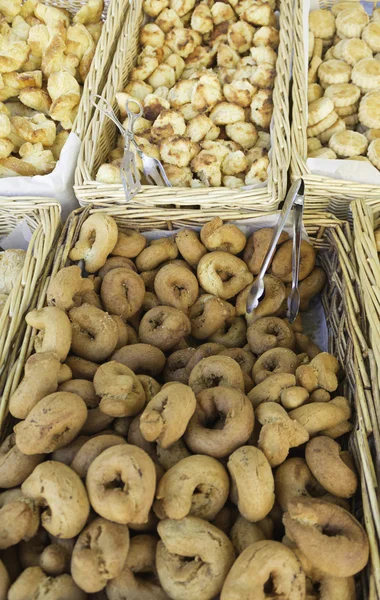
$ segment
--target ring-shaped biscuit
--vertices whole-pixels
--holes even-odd
[[[284,373],[295,374],[298,364],[297,355],[291,350],[287,348],[274,348],[263,353],[257,360],[252,369],[252,375],[256,384],[258,384],[271,375],[279,373]]]
[[[197,396],[197,405],[194,413],[188,425],[184,438],[187,445],[193,453],[205,454],[217,458],[221,458],[227,456],[248,440],[253,430],[254,424],[254,415],[252,405],[243,392],[237,389],[219,386],[201,391]]]
[[[72,331],[72,339],[71,350],[81,358],[98,363],[107,359],[114,351],[117,345],[118,339],[118,329],[116,324],[110,315],[94,306],[87,304],[83,304],[79,307],[72,308],[69,313]]]
[[[233,565],[225,581],[220,598],[222,600],[239,600],[243,598],[250,600],[279,597],[283,600],[303,600],[305,596],[305,576],[300,563],[292,550],[279,542],[268,540],[263,540],[252,544],[242,552]],[[267,596],[266,585],[270,580],[274,590]]]
[[[94,459],[87,471],[86,484],[89,499],[93,508],[100,516],[120,524],[137,523],[143,523],[147,522],[150,509],[152,505],[156,486],[156,474],[154,463],[146,453],[138,447],[127,444],[122,444],[107,449]]]
[[[147,240],[142,234],[135,230],[131,229],[123,229],[122,231],[118,230],[118,236],[116,244],[113,249],[111,253],[112,255],[124,257],[129,258],[135,258],[143,251],[146,246]]]
[[[81,430],[81,434],[93,434],[103,430],[113,421],[113,417],[111,417],[102,412],[99,407],[100,397],[96,395],[95,389],[93,383],[90,381],[82,379],[72,379],[65,382],[59,386],[58,391],[62,392],[62,391],[74,393],[81,397],[85,403],[87,408],[87,416],[86,421]]]
[[[284,283],[278,278],[268,274],[264,275],[264,282],[265,290],[264,294],[260,299],[258,305],[253,313],[249,317],[250,322],[263,317],[276,314],[279,310],[286,296],[286,288]],[[248,295],[252,285],[247,285],[238,295],[236,301],[236,315],[246,315],[246,308]]]
[[[118,228],[116,223],[112,217],[102,212],[98,212],[89,216],[83,224],[80,230],[79,238],[69,255],[70,260],[76,261],[84,259],[87,273],[94,273],[100,269],[105,263],[108,255],[110,254],[117,242],[118,234]]]
[[[206,521],[193,517],[186,517],[178,521],[167,519],[159,523],[157,529],[162,541],[158,542],[156,558],[156,567],[161,584],[169,597],[181,600],[193,600],[198,597],[201,589],[203,598],[211,599],[216,597],[220,592],[227,574],[234,560],[234,552],[231,542],[224,533]],[[184,571],[186,576],[184,580]]]
[[[93,460],[105,450],[113,446],[124,444],[127,442],[119,435],[111,433],[105,433],[90,438],[79,448],[72,460],[70,465],[71,469],[77,473],[82,479],[86,478],[88,469]]]
[[[210,336],[210,341],[221,344],[228,348],[240,347],[244,346],[247,340],[246,336],[247,330],[246,322],[243,317],[235,317],[225,321],[224,325]]]
[[[223,251],[228,252],[234,255],[241,253],[246,245],[246,236],[237,226],[229,223],[223,224],[222,218],[216,217],[203,226],[200,233],[200,237],[202,242],[209,251]]]
[[[166,448],[182,437],[195,410],[196,406],[196,399],[194,394],[190,387],[181,383],[173,382],[171,384],[163,387],[157,395],[152,398],[141,415],[140,422],[140,430],[145,439],[150,442],[156,441],[161,446]]]
[[[189,268],[176,264],[167,264],[160,269],[155,278],[154,283],[154,290],[161,304],[173,307],[187,313],[190,306],[192,306],[198,297],[199,287],[197,279]]]
[[[97,363],[90,361],[84,359],[73,355],[69,355],[66,360],[64,364],[68,366],[72,373],[72,377],[75,379],[85,379],[91,382],[99,366]]]
[[[369,552],[368,538],[363,528],[354,516],[336,504],[317,499],[299,498],[288,503],[288,510],[283,517],[286,535],[292,539],[315,567],[325,572],[329,575],[341,577],[348,577],[357,573],[363,569],[368,562]]]
[[[208,254],[202,257],[198,264],[197,271],[198,280],[202,288],[207,292],[223,299],[228,299],[238,294],[242,289],[253,281],[253,275],[248,271],[248,267],[242,260],[235,256],[226,252],[216,251]]]
[[[139,275],[131,270],[123,268],[114,268],[104,276],[101,287],[101,296],[102,302],[106,310],[111,314],[127,319],[136,314],[143,304],[145,292],[145,286],[143,281]]]
[[[174,381],[188,385],[189,373],[188,375],[187,366],[190,360],[196,351],[195,348],[190,347],[180,350],[175,351],[168,357],[164,371],[163,376],[164,381],[167,382]]]
[[[124,417],[133,416],[143,409],[145,402],[145,393],[142,384],[132,370],[119,362],[115,361],[110,361],[100,366],[95,375],[94,380],[95,393],[102,398],[99,405],[101,411],[107,415],[114,417]]]
[[[298,457],[294,457],[286,460],[276,469],[275,476],[275,481],[276,499],[283,511],[286,511],[290,501],[299,497],[305,497],[310,498],[323,496],[326,492],[313,475],[308,466],[304,458]]]
[[[292,264],[293,240],[288,240],[280,246],[280,247],[276,252],[272,262],[271,269],[272,274],[286,283],[290,283],[292,280]],[[300,254],[299,281],[304,279],[311,273],[315,266],[316,257],[316,253],[312,245],[304,240],[301,243]]]
[[[197,347],[191,358],[188,363],[186,369],[188,375],[189,377],[191,372],[195,366],[197,364],[204,358],[218,354],[226,348],[220,344],[208,343],[204,343]]]
[[[163,262],[177,258],[178,254],[178,250],[174,238],[161,238],[151,242],[150,246],[146,248],[140,253],[136,259],[136,266],[139,272],[144,271],[151,271],[157,268]]]
[[[180,253],[185,260],[191,267],[195,268],[200,260],[207,252],[207,250],[204,245],[200,242],[198,234],[194,231],[189,229],[182,229],[177,233],[175,237],[177,246]]]
[[[217,355],[204,358],[195,365],[189,376],[189,385],[197,396],[202,390],[219,386],[235,388],[244,392],[244,379],[242,371],[238,364],[231,358],[227,356],[219,356]]]
[[[348,466],[342,458],[339,444],[329,437],[323,436],[317,436],[308,442],[305,449],[305,456],[307,464],[313,475],[324,489],[328,492],[336,496],[343,498],[349,498],[353,496],[357,488],[357,477],[353,469]]]
[[[160,374],[164,368],[166,360],[165,356],[161,350],[149,344],[135,343],[135,344],[125,346],[114,353],[111,359],[121,363],[130,368],[136,375],[141,374],[148,375],[154,377]]]
[[[139,330],[139,338],[144,343],[151,344],[163,351],[169,350],[185,337],[191,333],[191,326],[189,318],[181,311],[175,308],[167,306],[158,306],[148,311],[143,317],[140,323]]]
[[[154,509],[157,515],[162,518],[180,519],[190,515],[207,520],[213,520],[222,508],[227,500],[229,492],[229,480],[227,472],[220,462],[209,456],[193,455],[180,461],[166,472],[160,481],[157,489]]]
[[[251,349],[254,354],[260,355],[269,350],[276,347],[282,347],[294,350],[295,346],[295,334],[289,325],[283,320],[277,317],[264,317],[253,322],[249,327],[247,333],[247,339]]]
[[[198,299],[191,307],[189,311],[189,316],[191,323],[191,333],[194,338],[199,340],[203,340],[208,338],[223,326],[226,320],[235,316],[235,310],[233,305],[219,298],[210,294],[203,294]]]
[[[113,269],[118,268],[125,268],[131,270],[135,273],[137,271],[136,267],[133,261],[127,258],[120,256],[110,256],[107,260],[103,267],[98,271],[98,275],[102,280],[107,273]]]

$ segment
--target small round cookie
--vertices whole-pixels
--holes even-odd
[[[323,88],[317,83],[311,83],[308,87],[308,102],[309,104],[323,97]]]
[[[329,97],[323,97],[309,104],[308,109],[308,126],[312,126],[318,123],[327,117],[331,113],[334,111],[334,103]]]
[[[369,17],[361,8],[357,10],[347,9],[339,12],[336,18],[336,29],[338,34],[343,38],[360,38],[363,30],[369,22]]]
[[[308,158],[329,159],[334,159],[338,158],[334,151],[329,148],[321,147],[323,148],[313,151],[308,154]]]
[[[346,125],[344,121],[340,118],[338,118],[332,126],[320,134],[319,133],[318,138],[322,144],[328,144],[329,141],[334,134],[339,133],[346,130]]]
[[[361,4],[359,4],[358,0],[343,0],[341,1],[336,3],[332,5],[331,10],[332,14],[336,17],[340,12],[347,9],[354,10],[359,9],[364,11],[364,9]]]
[[[364,94],[380,86],[380,61],[372,58],[361,59],[353,68],[351,77],[352,82],[358,86]]]
[[[318,70],[323,61],[320,57],[316,56],[314,56],[311,61],[309,66],[308,75],[308,83],[314,83],[318,82]]]
[[[369,142],[370,143],[375,140],[380,138],[380,129],[369,129],[363,132]]]
[[[378,8],[377,8],[373,10],[372,16],[371,18],[372,22],[380,22],[380,9]]]
[[[380,52],[380,23],[376,22],[373,22],[368,24],[365,28],[362,33],[362,39],[374,53]]]
[[[372,58],[372,50],[363,39],[353,38],[352,39],[344,40],[341,47],[341,58],[349,64],[349,65],[354,66],[356,63],[365,58]]]
[[[339,107],[340,108],[353,105],[360,99],[360,89],[355,85],[351,83],[343,83],[341,84],[335,84],[328,86],[324,93],[325,97],[327,97],[331,99],[335,107]]]
[[[368,150],[368,157],[373,165],[377,168],[380,169],[380,139],[374,139],[370,144]]]
[[[322,147],[322,143],[321,142],[317,137],[312,137],[314,138],[308,138],[307,141],[307,149],[308,153],[311,152],[315,151],[321,148]]]
[[[339,117],[344,121],[347,130],[355,130],[356,126],[359,122],[359,117],[357,113],[353,113],[355,114]]]
[[[325,131],[333,125],[337,120],[339,118],[335,111],[334,111],[321,121],[314,125],[307,128],[307,137],[316,137],[321,133]]]
[[[333,37],[335,33],[335,19],[333,14],[329,10],[325,10],[320,10],[311,11],[309,15],[309,30],[313,33],[316,38],[327,39]]]
[[[363,154],[367,151],[368,145],[368,141],[364,135],[353,131],[343,131],[343,132],[335,134],[330,138],[329,144],[330,148],[340,157],[344,158],[357,155]]]
[[[326,84],[349,83],[351,76],[351,66],[345,62],[341,60],[331,59],[321,64],[318,70],[318,75],[322,83]]]
[[[315,37],[313,32],[309,30],[308,35],[308,60],[310,61],[313,56],[314,46],[315,41]]]
[[[352,115],[358,113],[359,103],[356,103],[351,105],[343,107],[336,107],[335,110],[339,117],[344,117]]]
[[[362,99],[360,103],[359,110],[359,119],[361,124],[371,129],[380,129],[380,91],[375,90],[366,94]]]

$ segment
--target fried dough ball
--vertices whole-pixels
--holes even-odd
[[[225,97],[229,102],[237,104],[245,108],[246,107],[250,106],[253,97],[257,90],[248,80],[237,80],[223,86],[223,93]]]
[[[174,136],[180,136],[184,134],[186,129],[185,119],[177,111],[169,110],[163,110],[156,119],[151,130],[151,138],[153,142],[160,142],[166,138]]]
[[[226,132],[230,139],[234,141],[240,145],[244,150],[248,150],[253,147],[256,143],[258,139],[258,133],[255,127],[252,123],[248,123],[243,121],[240,121],[235,123],[227,125],[226,128]]]
[[[179,167],[186,167],[197,153],[199,146],[191,141],[190,139],[182,136],[174,136],[163,140],[160,145],[160,153],[162,160],[166,163],[178,166]]]
[[[248,23],[244,21],[239,21],[239,22],[231,24],[228,29],[228,43],[232,49],[236,50],[240,55],[248,51],[252,45],[252,40],[254,35],[255,29]]]

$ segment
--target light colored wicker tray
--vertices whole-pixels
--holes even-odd
[[[305,183],[305,210],[312,212],[329,209],[341,218],[347,218],[350,202],[356,199],[365,198],[369,204],[376,203],[380,198],[380,186],[363,184],[316,175],[312,174],[306,163],[307,157],[307,139],[306,132],[308,115],[307,90],[306,84],[307,78],[307,66],[304,59],[303,18],[304,0],[295,0],[293,23],[294,39],[292,103],[293,102],[291,134],[291,175],[292,179],[303,178]],[[320,7],[329,9],[334,4],[333,0],[320,0]],[[373,2],[374,7],[379,3]]]
[[[318,253],[319,259],[328,276],[328,283],[322,298],[329,329],[329,351],[337,356],[346,374],[342,392],[349,398],[353,409],[355,426],[349,440],[349,445],[354,457],[361,481],[361,492],[354,500],[353,509],[356,516],[365,526],[370,540],[371,562],[361,575],[360,588],[357,598],[361,600],[375,600],[380,597],[380,569],[379,546],[380,521],[379,506],[376,494],[378,487],[378,476],[376,456],[380,456],[379,431],[376,412],[379,408],[379,388],[370,368],[374,362],[373,353],[368,347],[365,335],[365,317],[354,250],[354,242],[348,224],[327,213],[305,214],[304,222],[308,234]],[[66,223],[57,245],[53,265],[50,271],[52,276],[65,266],[71,264],[67,256],[77,240],[81,226],[93,209],[89,205],[72,213]],[[19,356],[9,373],[7,384],[2,397],[2,413],[4,417],[10,395],[20,380],[24,363],[32,352],[34,330],[27,326]],[[115,216],[120,228],[130,228],[136,224],[136,216],[128,212]],[[40,288],[37,306],[44,306],[48,277]],[[150,223],[140,222],[139,230],[151,229]],[[204,223],[202,213],[198,210],[198,226]],[[167,223],[166,228],[172,228],[172,223]],[[241,222],[249,224],[248,217]],[[110,214],[110,209],[104,209]]]
[[[20,329],[24,331],[24,317],[27,311],[34,306],[43,275],[46,270],[49,257],[52,253],[60,227],[60,205],[52,199],[23,197],[17,198],[8,198],[0,197],[0,237],[8,235],[24,219],[33,234],[28,246],[24,267],[5,305],[0,317],[0,393],[5,384],[5,378],[12,355],[18,351],[20,344]],[[3,415],[2,405],[0,405],[0,423]]]
[[[247,191],[229,189],[224,187],[201,189],[144,186],[141,192],[126,205],[122,186],[99,183],[95,181],[96,172],[116,143],[116,127],[110,120],[99,112],[95,112],[81,148],[75,179],[75,191],[81,206],[91,203],[117,206],[118,214],[123,214],[127,208],[143,216],[147,210],[166,207],[186,211],[198,208],[217,211],[226,207],[235,211],[274,211],[285,195],[287,183],[287,172],[290,160],[289,90],[290,70],[292,47],[292,3],[288,0],[280,0],[280,41],[277,64],[277,76],[273,94],[274,106],[274,114],[272,140],[272,156],[269,177],[266,185],[258,189]],[[103,94],[118,113],[114,95],[126,86],[130,72],[139,51],[138,39],[140,26],[142,21],[142,0],[135,0],[133,6],[130,10],[120,37],[108,81]]]

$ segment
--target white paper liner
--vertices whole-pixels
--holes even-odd
[[[21,249],[27,251],[29,243],[32,237],[32,232],[29,227],[25,219],[24,219],[6,236],[2,237],[0,240],[0,249],[4,250],[13,249]]]
[[[55,169],[49,174],[41,176],[27,177],[9,177],[0,179],[0,196],[10,197],[19,196],[45,197],[54,198],[61,204],[62,210],[62,219],[65,220],[72,211],[76,209],[79,205],[74,193],[73,187],[74,183],[74,175],[80,148],[81,141],[77,135],[71,132],[61,152],[60,158],[56,165]]]
[[[351,160],[307,158],[306,163],[312,174],[337,179],[372,185],[380,185],[380,173],[378,169],[369,162]],[[308,85],[308,36],[309,28],[308,24],[309,18],[309,12],[321,8],[319,0],[303,0],[304,61],[306,66],[305,73],[305,85],[307,91]],[[363,1],[359,2],[364,6],[371,15],[374,6],[373,3]],[[371,10],[368,9],[371,4]]]

